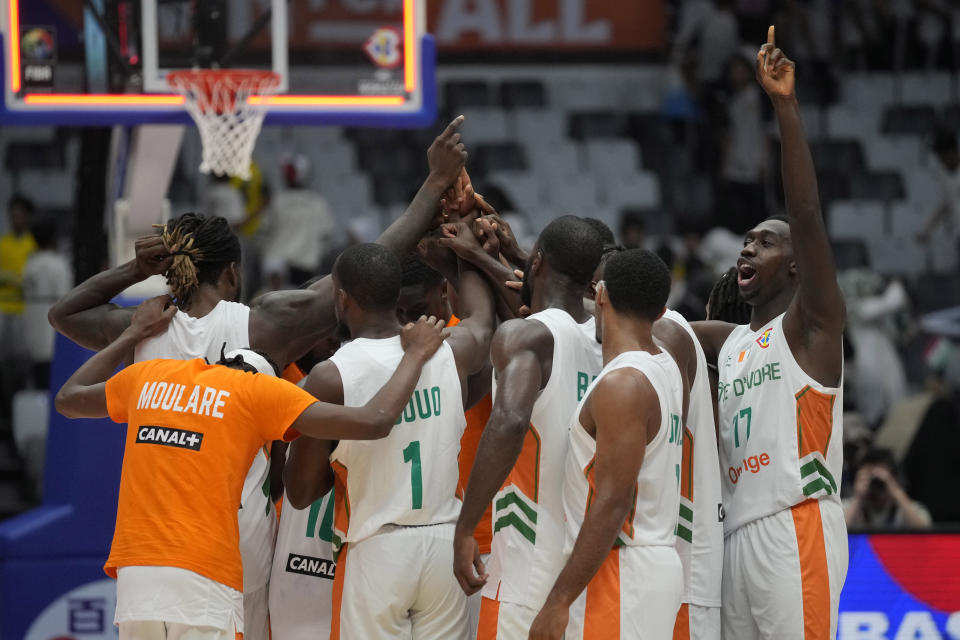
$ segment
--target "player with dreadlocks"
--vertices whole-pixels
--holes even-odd
[[[130,286],[156,274],[164,274],[179,308],[166,331],[136,346],[133,360],[205,358],[215,363],[225,342],[228,350],[248,347],[264,352],[282,367],[302,356],[337,328],[331,277],[322,278],[306,289],[272,292],[258,298],[250,307],[237,302],[241,291],[240,244],[225,218],[185,214],[168,222],[161,233],[136,240],[136,259],[96,275],[72,290],[49,311],[50,324],[83,347],[99,351],[115,341],[130,324],[134,309],[115,306],[110,301]],[[245,482],[241,510],[241,549],[244,560],[244,624],[247,640],[267,640],[268,579],[270,574],[276,518],[268,499],[269,466],[266,449],[257,455]],[[457,130],[464,119],[460,115],[434,141],[427,153],[430,173],[403,216],[384,231],[377,242],[400,257],[409,254],[430,225],[441,198],[461,174],[467,155]]]
[[[751,308],[741,297],[737,280],[737,267],[731,267],[715,284],[709,295],[706,311],[707,320],[716,320],[737,325],[741,325],[750,323]]]

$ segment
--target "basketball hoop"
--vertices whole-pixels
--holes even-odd
[[[271,95],[276,92],[280,84],[280,75],[269,71],[253,70],[175,70],[166,75],[169,86],[185,97],[187,110],[199,129],[203,148],[200,172],[234,176],[246,180],[250,178],[250,164],[255,141],[266,114],[265,107],[248,104],[248,97]]]

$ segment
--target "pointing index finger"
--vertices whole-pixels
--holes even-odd
[[[463,115],[459,115],[449,124],[441,135],[441,137],[447,138],[454,134],[465,119]]]
[[[768,44],[775,45],[775,26],[771,24],[768,28],[767,41]]]

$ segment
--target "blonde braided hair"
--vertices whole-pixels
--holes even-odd
[[[188,303],[192,294],[199,288],[198,269],[198,264],[203,258],[203,253],[195,244],[195,239],[192,232],[186,230],[179,226],[171,229],[169,225],[155,225],[154,228],[162,229],[161,234],[164,246],[173,257],[171,265],[165,273],[166,281],[178,305],[182,307]]]

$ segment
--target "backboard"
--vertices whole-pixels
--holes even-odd
[[[432,38],[425,34],[425,0],[236,0],[6,0],[0,21],[4,101],[0,105],[0,124],[104,125],[190,122],[182,97],[168,87],[166,76],[171,69],[234,68],[272,70],[282,78],[280,94],[249,100],[269,109],[265,124],[325,124],[394,127],[413,127],[430,125],[435,116],[435,48]]]

